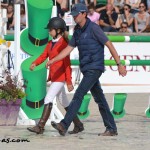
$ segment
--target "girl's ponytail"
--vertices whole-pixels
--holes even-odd
[[[62,35],[66,42],[68,43],[69,42],[68,33],[67,31],[64,31]]]

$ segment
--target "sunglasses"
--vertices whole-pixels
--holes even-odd
[[[126,26],[122,26],[122,28],[128,28]]]
[[[139,6],[139,8],[144,8],[146,6]]]

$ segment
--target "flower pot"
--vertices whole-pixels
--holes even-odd
[[[0,126],[14,126],[16,125],[19,112],[21,103],[21,99],[16,100],[16,102],[10,101],[11,102],[6,102],[6,100],[2,99],[4,100],[0,100]]]

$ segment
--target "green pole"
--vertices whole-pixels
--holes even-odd
[[[106,66],[111,66],[109,65],[114,66],[116,65],[116,64],[115,60],[105,60],[104,63]],[[71,60],[71,65],[76,66],[80,65],[79,64],[79,60]],[[124,66],[125,65],[125,61],[123,60],[121,60],[121,62]]]
[[[116,61],[114,60],[105,60],[104,62],[105,66],[116,66]],[[124,65],[125,65],[125,61],[123,60],[121,60],[121,64]]]
[[[130,36],[130,42],[150,42],[150,36]]]
[[[123,36],[108,36],[109,40],[113,42],[125,42],[125,37]]]
[[[4,35],[4,39],[7,41],[14,41],[14,35],[12,34],[7,34],[9,35]]]
[[[149,66],[150,64],[150,60],[130,60],[130,66],[144,66],[145,65]]]
[[[132,66],[145,66],[143,65],[147,66],[150,66],[150,60],[127,60],[131,63],[129,65]],[[104,62],[105,66],[116,66],[116,64],[115,60],[105,60]],[[80,65],[79,64],[79,60],[71,60],[71,65],[76,66]],[[126,60],[121,60],[121,62],[123,65],[127,65],[129,64],[126,64]]]

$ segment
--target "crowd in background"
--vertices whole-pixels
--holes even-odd
[[[14,15],[14,4],[20,4],[20,30],[24,29],[26,26],[26,18],[25,7],[24,0],[3,0],[1,3],[1,9],[7,9],[7,30],[14,30],[14,21],[15,23],[14,18],[15,20]]]
[[[145,32],[146,33],[150,32],[150,0],[72,0],[72,5],[76,4],[77,3],[82,3],[86,5],[87,5],[89,11],[87,16],[90,20],[94,22],[100,26],[104,32],[126,32],[130,33],[134,32],[137,33],[141,33]],[[24,0],[4,0],[1,4],[1,8],[3,8],[7,9],[7,16],[8,20],[7,25],[7,30],[13,30],[14,28],[14,4],[21,4],[21,9],[20,13],[21,17],[21,30],[25,28],[26,26],[26,17],[25,9]],[[64,14],[69,11],[70,1],[71,0],[56,0],[57,10],[57,14],[58,16],[63,18]],[[53,0],[54,4],[55,6],[55,0]]]

